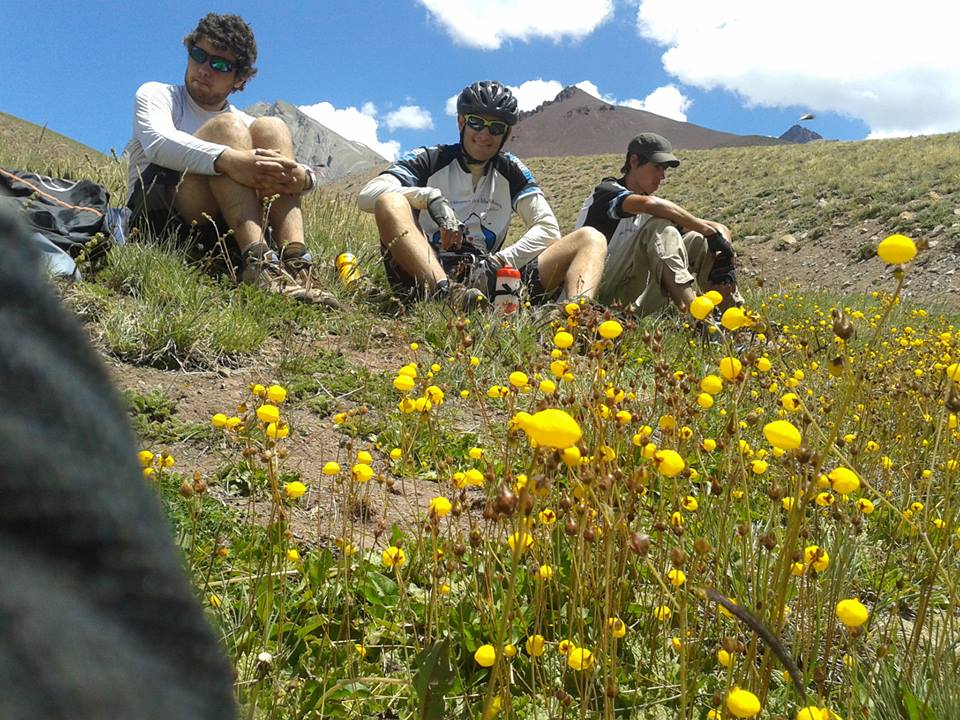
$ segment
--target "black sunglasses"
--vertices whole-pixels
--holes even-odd
[[[479,132],[487,128],[491,136],[500,136],[506,133],[509,126],[506,122],[498,120],[487,120],[477,115],[467,113],[464,117],[467,126],[473,130]]]
[[[211,55],[201,48],[195,46],[191,46],[188,51],[189,57],[197,63],[201,65],[208,62],[211,68],[216,71],[222,73],[226,73],[231,72],[234,68],[234,63],[220,56]]]

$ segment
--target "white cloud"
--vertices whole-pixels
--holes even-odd
[[[782,3],[758,0],[640,0],[637,23],[641,35],[667,48],[662,58],[664,69],[683,83],[705,89],[721,88],[740,94],[750,106],[799,106],[810,111],[831,111],[863,120],[874,137],[960,130],[960,54],[949,50],[955,43],[955,30],[960,20],[960,5],[939,0],[913,0],[908,6],[865,0],[809,0],[785,17]]]
[[[386,115],[384,119],[385,124],[391,132],[397,129],[424,130],[432,129],[434,125],[430,112],[425,109],[415,105],[404,105]]]
[[[400,143],[395,141],[381,142],[377,136],[379,125],[376,115],[376,107],[372,102],[366,102],[359,111],[356,107],[337,108],[328,102],[321,102],[313,105],[299,106],[300,110],[346,139],[362,143],[389,160],[395,159],[400,149]]]
[[[457,101],[460,93],[457,93],[448,98],[445,105],[445,111],[446,115],[451,116],[457,116]]]
[[[566,38],[577,40],[587,36],[613,14],[613,0],[418,0],[436,21],[458,42],[471,47],[487,50],[496,50],[506,41],[514,39],[524,41],[541,38],[557,41]]]
[[[534,109],[544,102],[553,100],[564,87],[558,80],[546,80],[538,79],[525,81],[520,86],[509,86],[517,100],[520,111],[528,111]]]
[[[686,122],[687,118],[686,112],[692,104],[692,100],[685,96],[674,85],[665,85],[657,88],[642,100],[634,99],[623,100],[617,103],[624,106],[647,111],[674,120]]]

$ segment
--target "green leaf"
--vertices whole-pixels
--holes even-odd
[[[371,605],[385,607],[391,607],[395,604],[399,594],[396,582],[391,578],[378,572],[371,572],[364,577],[360,587],[362,594]]]
[[[444,695],[450,688],[453,678],[453,673],[449,660],[449,637],[425,647],[414,661],[414,670],[413,685],[419,701],[418,717],[424,720],[442,720],[445,715]]]
[[[909,688],[903,688],[903,703],[909,720],[939,720],[931,708],[922,703]]]

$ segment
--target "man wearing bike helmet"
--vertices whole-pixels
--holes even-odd
[[[457,100],[458,144],[422,147],[407,153],[364,187],[358,198],[359,209],[375,214],[387,276],[396,294],[408,300],[424,296],[447,300],[461,307],[479,305],[492,296],[493,282],[497,269],[508,264],[518,268],[534,302],[550,300],[562,292],[568,297],[593,297],[602,273],[607,243],[600,232],[588,227],[561,238],[557,220],[529,170],[516,156],[501,151],[519,117],[516,99],[507,87],[496,81],[479,81],[464,88]],[[503,247],[513,211],[520,216],[527,231],[509,247]]]

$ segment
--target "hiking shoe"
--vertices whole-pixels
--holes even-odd
[[[302,286],[288,273],[281,266],[279,259],[274,251],[268,250],[262,254],[248,251],[244,256],[244,264],[240,278],[241,282],[266,291],[288,297],[309,304],[318,304],[331,306],[324,296],[328,294]],[[335,304],[335,299],[330,296]]]
[[[312,255],[302,246],[297,246],[292,252],[288,252],[289,245],[281,253],[281,267],[296,283],[309,292],[316,298],[313,302],[335,309],[339,308],[340,304],[332,294],[314,287]]]
[[[445,303],[457,312],[466,312],[479,309],[489,305],[489,301],[480,289],[468,287],[458,282],[448,280],[439,282],[432,299]]]

